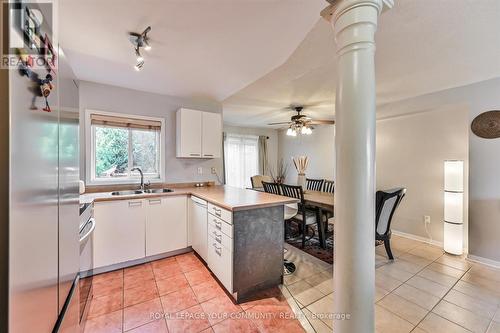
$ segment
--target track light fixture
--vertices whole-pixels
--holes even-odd
[[[151,29],[149,25],[142,33],[129,32],[129,38],[134,47],[136,58],[136,64],[134,67],[136,71],[142,70],[145,62],[145,60],[141,53],[141,48],[147,51],[151,50],[151,47],[149,39],[147,35]]]

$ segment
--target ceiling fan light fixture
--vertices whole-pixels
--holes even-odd
[[[144,50],[149,51],[152,49],[152,48],[148,41],[146,40],[144,40],[144,45],[145,43]]]
[[[136,65],[135,64],[134,68],[136,71],[141,71],[143,68],[144,64],[144,60],[140,61],[138,61]]]

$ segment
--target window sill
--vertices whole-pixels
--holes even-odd
[[[140,183],[140,178],[136,178],[138,179],[134,179],[112,180],[93,180],[86,183],[86,186],[94,186],[92,187],[99,186],[120,185],[139,185]],[[149,182],[152,184],[159,184],[164,183],[164,179],[144,179],[144,183],[146,184]]]

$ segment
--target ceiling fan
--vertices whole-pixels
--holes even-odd
[[[138,71],[142,70],[144,63],[144,58],[140,51],[142,47],[144,50],[149,51],[151,50],[150,40],[147,34],[151,31],[151,27],[149,25],[142,33],[130,32],[128,33],[130,42],[133,44],[137,61],[137,63],[134,68]]]
[[[306,107],[302,105],[292,105],[286,108],[294,111],[298,114],[292,116],[290,121],[286,122],[281,122],[271,123],[267,124],[271,126],[280,125],[287,125],[288,127],[286,134],[290,136],[297,136],[297,134],[303,134],[308,135],[312,134],[312,130],[314,129],[313,125],[332,125],[336,122],[332,120],[314,120],[306,115],[302,114],[302,110]]]

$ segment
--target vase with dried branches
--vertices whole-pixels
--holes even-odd
[[[279,183],[280,184],[284,183],[286,176],[288,172],[288,167],[289,167],[288,163],[285,163],[283,158],[282,158],[278,161],[277,165],[277,169],[275,173],[272,169],[273,168],[269,168],[269,171],[272,178],[275,183]]]
[[[305,188],[306,182],[306,178],[305,173],[309,163],[309,161],[307,156],[299,156],[297,157],[292,157],[293,162],[296,169],[298,173],[297,184]]]

